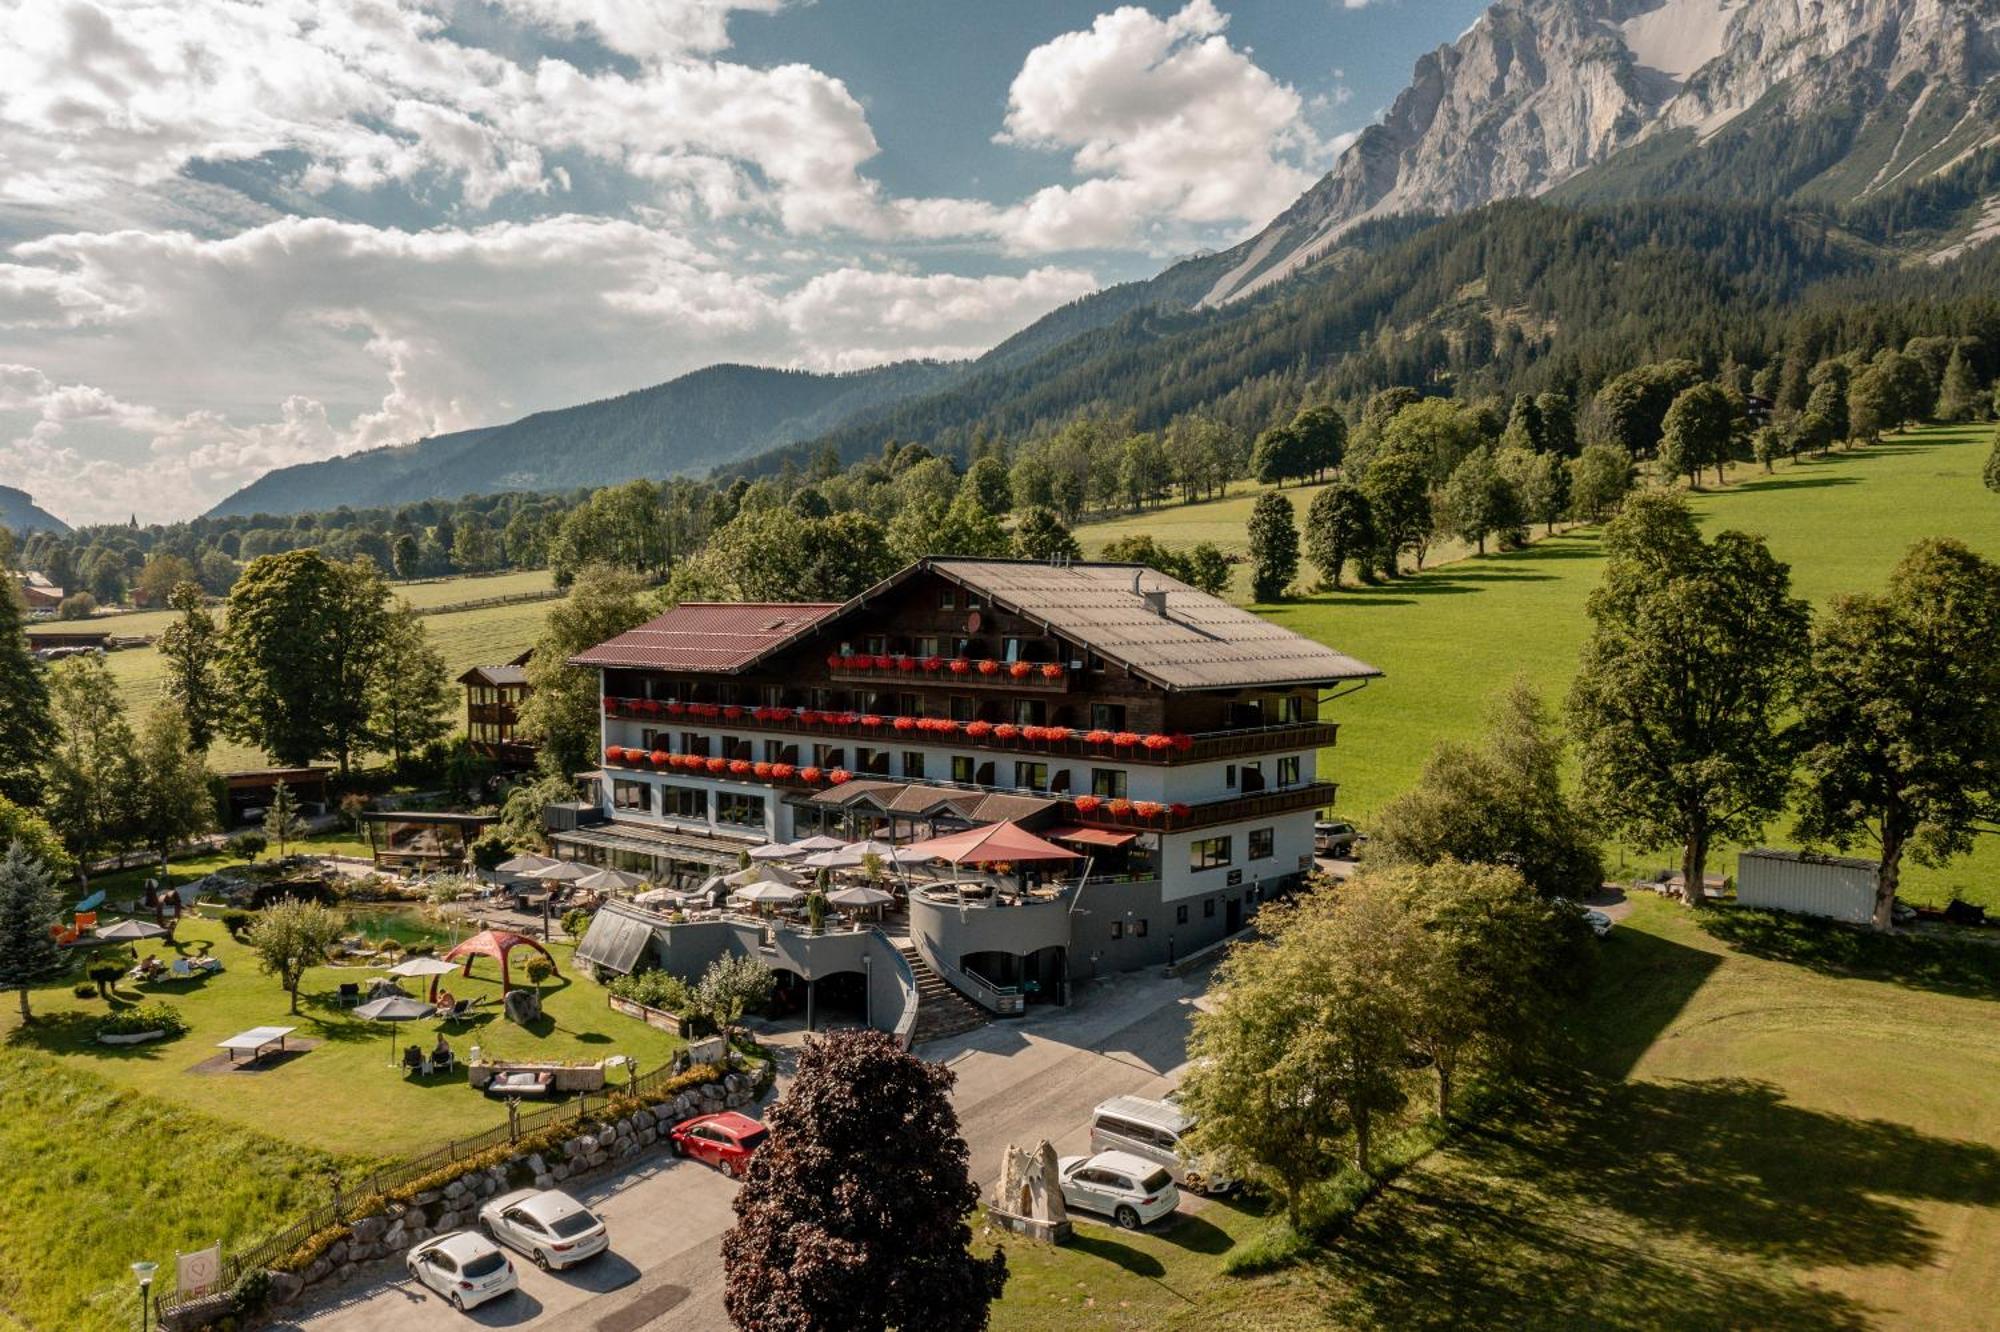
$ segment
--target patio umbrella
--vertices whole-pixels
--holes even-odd
[[[568,862],[555,861],[532,873],[534,878],[547,882],[577,882],[597,872],[591,867]]]
[[[831,849],[809,858],[803,863],[814,868],[838,869],[860,867],[869,854],[877,855],[885,865],[892,866],[920,863],[920,859],[911,858],[894,845],[872,840],[842,844],[838,849]]]
[[[794,888],[799,882],[799,876],[779,867],[766,863],[753,865],[746,869],[724,876],[723,882],[732,888],[743,888],[758,884],[772,884]]]
[[[505,873],[531,876],[558,863],[551,859],[533,854],[520,854],[495,866],[496,871]]]
[[[824,834],[817,834],[789,844],[803,852],[818,852],[835,850],[846,845],[842,839]]]
[[[878,889],[864,886],[856,886],[838,889],[828,894],[828,901],[837,905],[851,907],[866,907],[886,905],[894,900],[894,894]]]
[[[914,859],[938,859],[954,864],[1026,863],[1086,859],[1082,855],[1047,841],[1008,820],[910,844],[904,852]]]
[[[774,843],[752,848],[747,853],[753,861],[785,861],[799,858],[808,854],[808,850],[792,844]]]
[[[436,1010],[434,1005],[402,995],[391,995],[362,1004],[351,1010],[355,1016],[370,1021],[380,1021],[391,1024],[421,1019],[433,1015]],[[390,1066],[395,1066],[393,1025],[389,1029],[391,1045]]]
[[[128,919],[93,931],[94,937],[101,940],[118,941],[134,941],[164,936],[168,932],[164,927],[148,922]]]
[[[758,883],[738,890],[734,895],[740,899],[763,905],[783,905],[795,903],[804,898],[805,893],[798,888],[778,883]]]
[[[456,964],[433,956],[415,956],[387,969],[390,975],[414,978],[431,977],[430,996],[433,1002],[436,998],[438,978],[457,970]]]
[[[589,874],[575,881],[577,887],[591,891],[618,892],[640,887],[647,882],[643,877],[627,872],[606,868]]]

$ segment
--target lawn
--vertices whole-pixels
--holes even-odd
[[[527,648],[539,637],[551,602],[541,601],[480,608],[422,617],[422,624],[445,658],[448,677],[452,680],[475,665],[503,663]],[[115,652],[104,658],[134,724],[163,696],[166,680],[165,664],[156,647]],[[536,579],[547,585],[547,573],[536,572],[490,578],[455,580],[406,585],[411,592],[431,593],[435,604],[507,594],[506,583]],[[209,755],[212,769],[224,771],[265,766],[267,760],[258,750],[227,740],[218,740]],[[454,715],[455,722],[462,722],[462,707]],[[125,624],[126,616],[107,623]],[[515,586],[512,591],[535,590]],[[446,597],[449,589],[460,590]]]
[[[1387,675],[1331,707],[1342,726],[1339,748],[1322,756],[1321,771],[1340,783],[1339,811],[1363,822],[1388,799],[1408,786],[1438,739],[1476,735],[1488,699],[1514,675],[1525,675],[1555,704],[1567,689],[1588,626],[1582,608],[1603,567],[1595,530],[1583,529],[1536,542],[1522,550],[1459,560],[1374,588],[1356,588],[1258,608],[1260,613],[1380,667]],[[1745,468],[1731,487],[1695,495],[1693,505],[1711,530],[1730,527],[1766,536],[1777,556],[1791,565],[1795,590],[1822,607],[1837,593],[1877,589],[1910,543],[1926,535],[1955,535],[1991,557],[2000,557],[2000,502],[1979,481],[1992,426],[1922,429],[1869,448],[1780,466],[1773,477]],[[1085,529],[1087,544],[1116,529],[1145,530],[1175,547],[1218,538],[1233,520],[1237,550],[1249,498],[1239,497]],[[1913,899],[1941,902],[1953,893],[2000,908],[2000,846],[1982,845],[1978,854],[1940,872],[1906,865],[1905,893]],[[1661,860],[1626,851],[1626,870]],[[1769,836],[1782,842],[1786,829],[1774,825]]]
[[[1009,1242],[1012,1277],[994,1322],[1004,1332],[1073,1328],[1324,1327],[1862,1328],[1965,1329],[1989,1327],[2000,1289],[2000,955],[1968,942],[1955,949],[1869,938],[1832,926],[1775,925],[1756,913],[1719,912],[1707,926],[1665,900],[1644,895],[1604,946],[1604,969],[1574,1024],[1577,1071],[1450,1145],[1393,1183],[1305,1267],[1253,1279],[1221,1275],[1222,1254],[1258,1224],[1241,1206],[1212,1204],[1153,1235],[1129,1236],[1085,1223],[1086,1244],[1062,1251]]]

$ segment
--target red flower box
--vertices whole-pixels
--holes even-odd
[[[838,719],[838,724],[849,727],[853,727],[859,723],[860,717],[856,713],[849,712],[840,715]]]
[[[937,673],[942,670],[944,663],[940,657],[932,656],[924,659],[922,663],[923,670],[928,673]]]
[[[826,659],[829,669],[837,671],[847,669],[849,659],[846,655],[839,654],[830,654]]]
[[[723,708],[723,715],[726,719],[734,721],[742,718],[744,710],[739,706],[733,705]]]
[[[978,666],[979,673],[985,676],[993,676],[998,674],[1002,664],[991,659],[979,661]]]
[[[1074,734],[1070,728],[1059,726],[1042,728],[1042,740],[1052,743],[1067,742]]]
[[[908,673],[914,672],[917,667],[916,659],[905,656],[896,658],[896,668],[899,672]]]
[[[910,716],[899,716],[894,719],[893,724],[894,729],[900,732],[912,732],[918,728],[918,719]]]
[[[878,655],[873,658],[873,664],[876,670],[888,671],[895,667],[895,658],[888,655]]]
[[[954,659],[949,662],[950,671],[954,674],[963,675],[970,673],[972,669],[972,663],[964,659]]]
[[[1083,738],[1088,744],[1103,745],[1111,743],[1113,739],[1113,734],[1107,730],[1093,729],[1085,734]]]
[[[795,765],[787,763],[777,763],[772,765],[772,777],[781,780],[788,780],[797,775],[799,771]]]
[[[1044,679],[1052,681],[1060,680],[1065,675],[1065,668],[1059,663],[1045,663],[1040,670]]]
[[[822,770],[814,766],[808,766],[798,769],[797,776],[805,782],[810,784],[817,783],[822,775]]]
[[[995,729],[992,724],[984,721],[974,721],[965,725],[965,734],[975,739],[984,739],[992,735]]]
[[[1181,802],[1174,802],[1169,807],[1170,814],[1177,819],[1186,818],[1192,813],[1191,806]]]
[[[1162,813],[1164,808],[1161,804],[1151,801],[1141,801],[1135,803],[1134,810],[1139,817],[1150,820],[1157,817]]]
[[[705,759],[705,767],[707,772],[718,775],[724,773],[728,767],[728,761],[719,757]]]
[[[843,784],[850,780],[853,774],[844,768],[835,768],[827,774],[829,781],[835,785]]]
[[[685,705],[677,701],[672,701],[665,704],[664,711],[668,716],[679,717],[685,713]]]
[[[1012,679],[1027,679],[1033,672],[1033,667],[1029,662],[1017,661],[1008,666],[1008,673]]]
[[[753,764],[753,772],[756,777],[763,780],[769,780],[773,774],[773,765],[768,762],[761,761]]]
[[[1076,798],[1075,805],[1080,813],[1087,814],[1095,812],[1103,803],[1100,797],[1093,795],[1083,795]]]
[[[650,756],[650,761],[656,769],[664,769],[670,766],[672,756],[670,752],[662,750],[654,750]]]
[[[1137,733],[1127,732],[1120,732],[1112,735],[1112,744],[1116,747],[1126,748],[1138,746],[1142,739]]]
[[[1122,818],[1128,816],[1133,812],[1134,806],[1130,800],[1122,798],[1116,798],[1109,803],[1108,810],[1112,816]]]
[[[748,760],[731,760],[728,764],[728,769],[731,774],[739,776],[749,774],[752,770],[752,765]]]
[[[859,724],[865,729],[879,729],[883,724],[884,719],[880,715],[866,714],[859,717]]]
[[[620,747],[614,746],[607,746],[604,752],[604,761],[608,764],[618,764],[622,758],[622,751]]]
[[[1144,747],[1150,751],[1161,752],[1171,748],[1173,742],[1169,736],[1155,733],[1147,735],[1143,741]]]
[[[640,701],[639,708],[648,716],[657,717],[662,713],[662,703],[657,700],[647,699]]]
[[[1192,737],[1184,733],[1174,733],[1171,738],[1173,747],[1179,752],[1189,752],[1194,746],[1194,741]]]
[[[1003,723],[993,728],[993,738],[1004,743],[1013,741],[1021,736],[1021,727],[1010,723]]]

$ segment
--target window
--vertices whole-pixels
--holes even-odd
[[[1274,829],[1270,828],[1252,829],[1248,834],[1247,854],[1249,859],[1253,861],[1272,858],[1274,851]]]
[[[1022,640],[1016,637],[1010,637],[1002,639],[1002,660],[1011,663],[1021,660],[1022,646]]]
[[[951,781],[959,783],[972,783],[974,779],[974,760],[971,756],[953,755],[950,761]]]
[[[922,779],[925,773],[925,754],[917,751],[905,751],[902,755],[902,764],[901,773],[903,777],[913,779]]]
[[[855,767],[857,772],[886,777],[889,773],[890,754],[887,750],[857,745]]]
[[[1103,658],[1093,650],[1086,655],[1087,666],[1089,670],[1102,672],[1106,667]]]
[[[1297,695],[1288,695],[1280,698],[1277,703],[1277,720],[1287,723],[1297,723],[1304,720],[1304,699]]]
[[[1105,798],[1124,798],[1127,794],[1127,770],[1093,768],[1091,778],[1091,794]]]
[[[1176,907],[1176,925],[1186,925],[1189,920],[1189,912],[1186,904],[1181,904]]]
[[[896,713],[900,715],[915,716],[922,715],[923,709],[919,697],[913,693],[901,693],[896,696]]]
[[[1046,701],[1039,699],[1020,699],[1013,702],[1014,723],[1023,726],[1040,726],[1046,724]]]
[[[814,746],[814,765],[823,768],[841,767],[844,759],[844,749],[840,746],[817,742]]]
[[[784,741],[773,739],[764,739],[763,744],[763,761],[773,763],[785,761],[784,752],[787,747]]]
[[[1124,934],[1124,926],[1122,921],[1113,921],[1110,925],[1110,938],[1113,940],[1119,940],[1123,938]]]
[[[956,606],[956,587],[947,586],[940,589],[938,605],[941,610],[954,610]]]
[[[1203,904],[1204,908],[1203,912],[1204,918],[1213,918],[1215,915],[1216,900],[1212,899],[1205,900]]]
[[[1046,789],[1048,782],[1048,764],[1041,762],[1018,761],[1015,765],[1015,783],[1017,787],[1039,790]]]
[[[725,792],[719,794],[717,804],[717,823],[726,825],[760,828],[764,826],[766,801],[762,795],[749,795]]]
[[[652,796],[653,787],[650,783],[621,780],[613,780],[613,804],[616,809],[629,812],[650,813],[653,807]]]
[[[706,757],[708,753],[708,741],[706,737],[692,732],[682,732],[680,752],[687,755]]]
[[[1287,756],[1277,759],[1277,782],[1280,787],[1299,784],[1301,778],[1301,758],[1297,756]]]
[[[1126,725],[1126,710],[1125,705],[1093,702],[1091,706],[1091,725],[1093,729],[1124,730]]]
[[[708,803],[707,792],[703,789],[669,785],[660,787],[661,814],[668,817],[690,820],[706,823],[708,816]]]
[[[923,636],[915,639],[915,655],[921,658],[926,658],[940,656],[940,639],[936,636]]]
[[[888,654],[889,650],[887,637],[882,635],[869,635],[864,639],[865,651],[871,655],[879,656]]]
[[[761,686],[761,703],[767,707],[779,707],[784,705],[784,686],[772,685]]]
[[[976,700],[969,696],[952,696],[949,700],[949,715],[951,720],[961,723],[973,721],[977,719],[977,707]]]
[[[1195,840],[1190,847],[1190,870],[1201,871],[1230,865],[1232,861],[1232,838],[1227,836]]]
[[[1238,772],[1235,764],[1225,765],[1225,784],[1233,790],[1238,784]]]
[[[1135,937],[1147,937],[1148,933],[1148,918],[1137,918],[1134,924],[1134,932]]]

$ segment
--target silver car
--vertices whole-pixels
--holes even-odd
[[[602,1220],[570,1195],[556,1190],[539,1191],[530,1189],[504,1194],[486,1203],[479,1211],[480,1226],[495,1240],[527,1256],[544,1270],[565,1268],[600,1254],[608,1248],[608,1233]]]
[[[472,1230],[460,1230],[441,1235],[411,1250],[405,1262],[411,1275],[421,1284],[441,1295],[461,1312],[518,1289],[518,1279],[511,1261],[488,1239]]]

